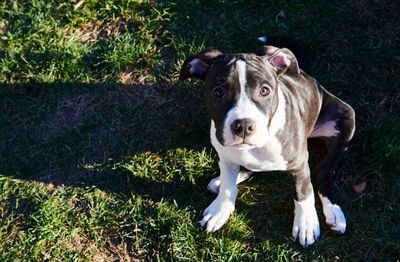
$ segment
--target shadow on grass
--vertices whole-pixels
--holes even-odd
[[[198,196],[197,186],[185,180],[185,175],[166,180],[158,170],[152,170],[151,166],[146,167],[149,178],[117,166],[129,160],[136,155],[141,155],[144,161],[148,153],[149,158],[153,154],[162,158],[170,151],[181,149],[198,151],[209,150],[207,114],[202,106],[202,90],[180,85],[175,86],[163,85],[158,86],[148,85],[122,85],[118,84],[100,85],[72,83],[38,84],[26,86],[0,86],[0,121],[1,125],[0,152],[0,174],[58,185],[85,186],[95,185],[106,191],[128,194],[132,193],[146,195],[157,200],[167,197],[180,196],[186,200],[190,194]]]

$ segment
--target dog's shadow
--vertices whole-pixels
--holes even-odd
[[[0,171],[2,175],[60,185],[81,186],[95,185],[106,191],[128,194],[132,193],[146,195],[157,200],[167,197],[173,197],[174,191],[177,196],[199,195],[198,186],[186,179],[183,173],[181,178],[163,179],[164,174],[155,174],[153,180],[151,167],[146,165],[146,158],[156,157],[162,158],[169,154],[182,151],[196,155],[204,150],[213,157],[208,139],[209,122],[202,101],[202,89],[190,88],[185,83],[178,85],[124,85],[118,84],[100,85],[73,83],[55,83],[24,86],[6,85],[0,86],[1,94],[1,133],[0,154],[3,158],[0,162]],[[147,177],[140,174],[140,168],[133,170],[120,167],[139,156],[148,173]],[[181,197],[183,206],[191,201]],[[208,168],[205,175],[211,175],[212,170]]]

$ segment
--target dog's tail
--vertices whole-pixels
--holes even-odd
[[[303,44],[299,41],[290,37],[280,36],[262,36],[257,39],[265,45],[269,45],[278,47],[283,48],[283,47],[287,48],[293,52],[298,61],[299,65],[301,69],[309,74],[311,73],[311,66],[307,51]]]

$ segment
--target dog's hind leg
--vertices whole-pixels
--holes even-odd
[[[212,179],[207,186],[207,188],[210,192],[214,194],[218,194],[220,186],[220,176],[219,176]],[[241,166],[240,170],[236,183],[237,184],[238,184],[248,179],[252,174],[252,172],[242,167]]]
[[[320,115],[313,131],[310,137],[319,137],[324,141],[327,147],[327,154],[325,158],[316,169],[318,194],[322,203],[326,224],[334,231],[344,233],[346,228],[346,219],[338,203],[336,195],[332,190],[334,182],[335,171],[347,148],[349,142],[353,136],[355,128],[355,114],[353,109],[348,105],[332,95],[328,93],[324,93],[324,101],[322,106]]]

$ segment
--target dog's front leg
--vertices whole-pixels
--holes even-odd
[[[309,166],[306,160],[296,170],[292,171],[295,179],[296,185],[297,200],[294,201],[295,205],[295,214],[292,232],[292,235],[296,241],[297,238],[303,247],[306,247],[313,244],[319,236],[320,232],[318,217],[316,212],[315,205],[315,201],[313,189],[311,182]]]
[[[219,162],[220,172],[220,187],[218,195],[214,201],[209,205],[203,213],[203,218],[201,222],[201,226],[206,228],[207,232],[213,232],[218,230],[224,225],[235,208],[235,203],[237,195],[237,188],[236,183],[239,172],[240,166],[225,160],[221,159]]]

